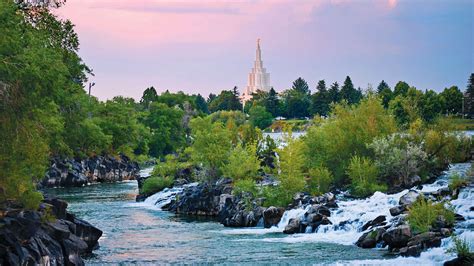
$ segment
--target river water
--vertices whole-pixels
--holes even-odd
[[[104,235],[100,240],[100,247],[85,263],[93,265],[120,264],[210,263],[241,264],[304,264],[375,265],[386,264],[390,265],[402,263],[423,265],[440,264],[445,260],[454,257],[445,253],[448,246],[453,245],[449,239],[443,241],[443,247],[424,252],[420,258],[395,258],[386,256],[386,251],[382,249],[360,249],[353,244],[362,233],[357,230],[361,224],[381,214],[389,215],[388,208],[397,204],[399,197],[406,192],[390,195],[378,192],[366,200],[350,200],[338,202],[340,208],[332,213],[331,218],[334,224],[344,220],[353,221],[342,228],[334,226],[322,226],[316,233],[298,234],[289,236],[281,233],[288,220],[305,212],[301,209],[291,210],[286,212],[279,226],[270,229],[256,228],[233,229],[224,227],[216,221],[178,216],[159,209],[160,203],[167,200],[175,194],[175,190],[164,191],[141,203],[135,203],[135,197],[138,191],[136,181],[111,184],[97,184],[79,188],[65,188],[51,189],[47,191],[69,202],[69,210],[104,231]],[[474,213],[469,209],[474,199],[474,190],[469,188],[462,191],[458,200],[452,203],[458,212],[465,216],[469,220],[458,227],[458,232],[469,239],[474,241],[473,226]],[[446,177],[442,176],[435,184],[424,186],[423,191],[431,191],[447,185]],[[469,169],[469,164],[458,164],[450,170],[462,173]],[[148,175],[149,168],[141,172]]]

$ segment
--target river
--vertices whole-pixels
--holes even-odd
[[[257,228],[233,229],[224,227],[216,221],[178,216],[160,209],[150,201],[139,203],[134,202],[138,191],[136,181],[111,184],[96,184],[80,188],[65,188],[51,189],[46,192],[69,201],[69,210],[104,231],[104,235],[100,240],[100,248],[94,251],[94,255],[86,259],[86,263],[91,265],[116,264],[218,263],[235,264],[328,264],[351,265],[356,264],[371,265],[404,263],[413,264],[438,264],[453,256],[445,254],[446,248],[451,244],[449,239],[443,241],[443,247],[424,252],[420,258],[387,258],[385,249],[362,249],[352,245],[362,233],[357,231],[357,227],[363,222],[383,213],[388,214],[388,208],[397,204],[399,198],[404,192],[392,195],[377,192],[369,199],[338,202],[341,207],[330,216],[334,224],[345,219],[359,220],[337,231],[334,226],[322,227],[316,233],[285,235],[281,233],[283,225],[290,218],[301,214],[303,210],[293,210],[285,213],[282,226],[269,229]],[[474,214],[469,208],[472,204],[474,189],[468,188],[463,191],[458,202],[454,202],[455,208],[469,220],[457,230],[472,241],[474,237],[472,230]],[[423,191],[430,191],[448,185],[443,175],[435,184],[424,186]],[[465,172],[470,164],[458,164],[449,171]],[[171,193],[162,193],[154,197],[166,199]],[[149,169],[145,169],[141,174],[148,174]]]

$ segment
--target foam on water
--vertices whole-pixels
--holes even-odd
[[[406,190],[395,194],[387,194],[380,192],[376,192],[370,197],[365,199],[351,200],[342,200],[338,201],[339,208],[332,211],[330,219],[333,224],[320,226],[316,232],[290,235],[283,237],[271,237],[255,239],[256,241],[294,243],[309,242],[326,242],[347,245],[353,245],[363,233],[360,229],[363,225],[381,215],[385,215],[388,221],[394,218],[389,211],[390,208],[398,205],[400,197],[407,193],[410,190]],[[453,246],[453,242],[451,238],[443,239],[442,247],[430,249],[422,253],[419,258],[405,258],[401,257],[393,259],[381,260],[369,260],[341,262],[337,262],[338,265],[381,265],[390,265],[404,263],[409,265],[440,264],[445,261],[453,258],[456,256],[445,253],[448,248]],[[461,190],[458,199],[450,201],[456,212],[464,216],[466,221],[458,223],[456,227],[456,234],[474,244],[474,234],[472,230],[474,226],[474,212],[469,209],[473,205],[474,199],[474,188],[471,186]],[[273,227],[269,229],[255,228],[222,230],[226,234],[254,234],[259,235],[269,233],[282,232],[284,228],[288,223],[291,218],[301,218],[308,209],[309,205],[304,208],[293,209],[286,211],[277,227]],[[420,192],[432,192],[448,186],[448,176],[455,173],[463,175],[469,170],[470,163],[453,165],[433,183],[424,185],[421,189],[411,188]]]

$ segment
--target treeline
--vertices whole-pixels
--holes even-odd
[[[382,99],[376,95],[369,95],[356,104],[350,105],[345,102],[332,105],[327,119],[316,119],[305,135],[298,139],[292,137],[291,132],[287,132],[284,147],[278,148],[269,136],[264,138],[260,130],[252,125],[235,111],[219,111],[227,115],[223,117],[217,113],[205,117],[192,119],[190,125],[191,142],[186,148],[178,150],[156,166],[151,177],[145,181],[142,192],[146,194],[151,194],[173,184],[175,179],[184,177],[196,181],[214,181],[221,177],[231,178],[234,183],[234,193],[249,200],[264,199],[263,205],[287,207],[297,192],[306,192],[316,196],[335,189],[349,189],[352,195],[358,197],[366,197],[377,191],[398,191],[426,181],[441,173],[450,163],[463,162],[469,158],[472,145],[471,139],[457,132],[449,118],[440,117],[431,122],[425,122],[419,115],[406,127],[397,123],[396,118],[383,105]],[[259,184],[265,177],[272,176],[278,182],[272,186],[263,186]]]

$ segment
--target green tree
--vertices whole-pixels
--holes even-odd
[[[150,155],[156,157],[168,154],[175,151],[185,144],[185,133],[182,124],[182,120],[184,113],[181,109],[174,107],[170,107],[162,103],[155,102],[151,104],[149,112],[144,119],[144,124],[150,128],[151,132],[149,147],[150,147]]]
[[[457,86],[451,86],[450,88],[446,88],[440,93],[440,97],[444,98],[445,106],[443,112],[443,113],[448,115],[451,114],[455,114],[453,115],[460,114],[462,111],[462,107],[463,95],[461,91],[459,90]]]
[[[320,80],[316,88],[316,92],[312,95],[311,110],[312,115],[317,114],[321,116],[327,116],[329,112],[330,108],[330,104],[331,102],[329,93],[326,87],[325,81],[324,80]]]
[[[351,181],[351,191],[353,195],[360,197],[366,197],[371,195],[376,191],[385,191],[387,186],[378,184],[377,175],[378,177],[378,170],[375,164],[369,159],[365,157],[353,156],[350,161],[349,165],[347,169],[347,174]]]
[[[232,143],[232,136],[229,130],[226,129],[223,124],[219,122],[213,123],[209,117],[203,118],[198,117],[192,120],[191,121],[192,136],[193,142],[191,146],[187,149],[191,156],[192,161],[199,166],[203,167],[207,170],[209,179],[217,178],[228,161],[233,146]]]
[[[378,86],[377,89],[377,94],[381,97],[382,101],[384,107],[387,108],[389,107],[389,103],[393,98],[393,93],[391,89],[388,85],[383,79]]]
[[[306,81],[300,77],[294,81],[292,86],[292,90],[296,91],[303,94],[310,94],[309,87]]]
[[[407,83],[403,81],[399,81],[395,86],[394,91],[394,97],[398,96],[399,95],[405,95],[408,91],[410,87]]]
[[[260,167],[260,162],[257,156],[256,145],[254,144],[247,145],[244,147],[240,144],[230,151],[230,155],[227,163],[223,167],[223,174],[227,177],[231,178],[235,181],[239,180],[248,179],[254,180],[257,178]]]
[[[339,88],[339,84],[336,82],[334,82],[331,86],[329,90],[328,89],[329,101],[332,103],[336,103],[340,102],[341,98]]]
[[[240,102],[237,87],[234,87],[234,89],[229,91],[224,90],[214,99],[210,102],[208,107],[210,112],[214,112],[224,110],[230,111],[231,110],[238,110],[238,111],[242,110],[242,105]]]
[[[432,90],[427,90],[423,95],[420,103],[420,107],[422,117],[425,121],[430,122],[434,121],[435,118],[440,114],[441,114],[444,109],[445,103],[445,99]]]
[[[143,93],[140,103],[143,107],[144,109],[148,109],[151,103],[157,100],[158,96],[156,91],[154,87],[153,86],[148,88],[147,87]]]
[[[271,125],[273,120],[271,113],[267,112],[265,108],[261,106],[255,105],[250,109],[249,114],[249,120],[252,126],[257,127],[261,129],[264,129]]]
[[[340,96],[342,100],[346,100],[349,104],[354,104],[359,102],[362,97],[361,92],[359,92],[355,89],[351,79],[349,76],[347,76],[342,87],[340,91]]]
[[[205,99],[199,94],[196,96],[195,103],[195,104],[198,110],[203,113],[206,114],[210,113],[209,112],[207,103]]]

